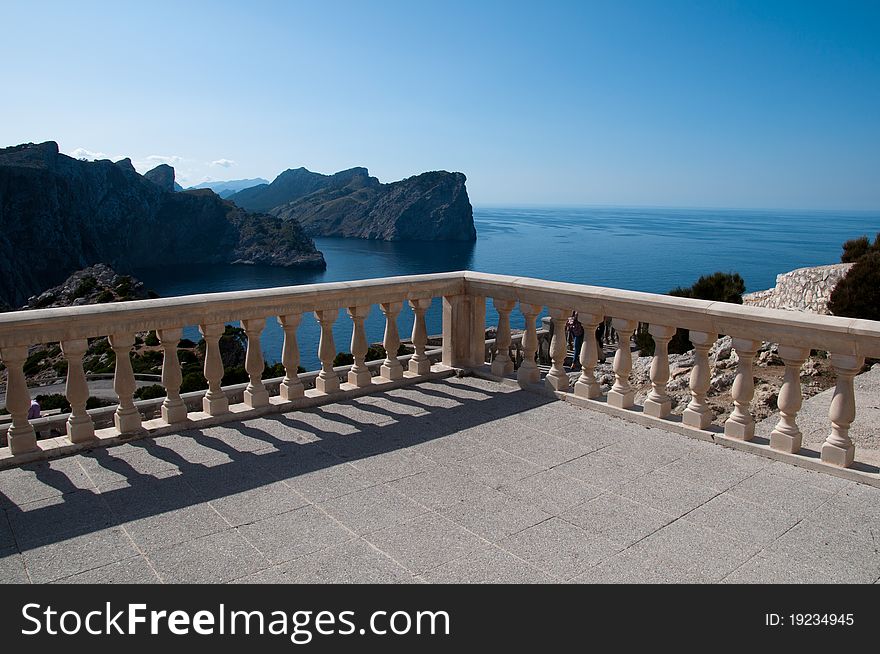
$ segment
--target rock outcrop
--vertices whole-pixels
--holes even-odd
[[[168,192],[173,192],[177,190],[175,186],[175,173],[174,168],[167,164],[160,164],[144,174],[144,178],[148,179],[155,184],[161,189]]]
[[[60,154],[56,142],[0,148],[0,301],[18,307],[30,296],[63,281],[72,272],[97,263],[106,263],[124,275],[134,268],[186,263],[191,264],[245,262],[297,267],[325,268],[324,258],[296,221],[288,221],[266,214],[250,214],[208,190],[172,192],[136,173],[129,161],[82,161]]]
[[[150,296],[142,282],[130,276],[119,275],[111,268],[104,264],[97,264],[74,273],[61,284],[29,298],[27,305],[21,309],[35,309],[72,306],[144,299]]]
[[[251,187],[228,198],[245,209],[267,211],[286,220],[297,220],[309,235],[388,240],[451,240],[470,241],[476,239],[472,207],[468,199],[464,174],[441,171],[428,172],[393,183],[382,184],[364,168],[358,167],[330,175],[322,175],[302,168],[285,171],[270,184]]]
[[[743,295],[743,304],[767,308],[803,311],[821,314],[829,314],[828,304],[832,291],[853,265],[852,263],[844,263],[802,268],[778,275],[775,288]]]

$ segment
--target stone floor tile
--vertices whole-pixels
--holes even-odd
[[[757,505],[732,495],[723,494],[716,497],[684,516],[687,521],[746,542],[762,545],[771,542],[796,524],[800,520],[791,514],[773,508],[767,504]]]
[[[513,483],[542,471],[544,468],[527,461],[502,450],[495,449],[457,462],[456,466],[462,470],[467,475],[488,486],[496,488]]]
[[[522,584],[551,583],[555,580],[545,573],[531,566],[524,561],[493,545],[487,545],[471,552],[458,559],[451,561],[424,573],[424,578],[430,583],[458,584],[463,583]]]
[[[673,476],[659,471],[655,471],[624,485],[617,490],[618,494],[672,516],[678,517],[687,513],[705,503],[718,494],[717,490],[708,487],[695,485]]]
[[[499,490],[506,494],[539,507],[544,511],[554,515],[558,515],[577,505],[587,501],[601,494],[603,490],[585,482],[552,469],[543,471],[503,486]]]
[[[228,529],[193,540],[154,551],[147,554],[150,561],[164,583],[222,583],[251,574],[270,565],[268,558],[259,552],[234,529]]]
[[[614,493],[605,493],[566,511],[561,517],[588,532],[597,533],[623,546],[628,546],[644,538],[673,521],[675,517]]]
[[[579,479],[593,486],[607,490],[613,490],[651,471],[649,467],[641,465],[637,462],[629,461],[607,454],[602,451],[597,451],[558,466],[554,470]]]
[[[354,534],[324,512],[313,506],[308,506],[242,526],[237,529],[256,549],[263,553],[274,563],[280,563],[306,555],[332,545],[354,538]]]
[[[377,485],[330,500],[321,504],[321,508],[356,534],[363,534],[395,525],[427,512],[427,508],[413,501],[403,494],[386,485]]]
[[[544,511],[533,504],[506,495],[498,494],[482,500],[464,500],[446,507],[440,511],[442,515],[493,543],[550,518],[551,514]]]
[[[22,553],[30,577],[33,583],[46,583],[81,573],[102,566],[138,556],[138,551],[124,530],[118,527],[113,527],[57,541],[50,541],[27,548]]]

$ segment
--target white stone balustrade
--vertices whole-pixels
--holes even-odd
[[[507,376],[515,363],[509,359],[511,313],[517,305],[525,320],[521,364],[515,374],[521,386],[538,390],[541,372],[535,360],[538,345],[535,319],[547,305],[555,326],[546,386],[563,399],[637,420],[762,453],[768,446],[754,440],[754,420],[748,408],[754,394],[753,359],[761,341],[780,343],[779,353],[785,363],[784,383],[779,399],[780,419],[769,440],[775,456],[841,471],[857,460],[857,450],[849,436],[850,425],[856,420],[853,381],[865,357],[880,358],[880,324],[871,321],[812,315],[603,288],[470,272],[460,272],[195,296],[0,314],[0,357],[6,368],[6,404],[12,419],[0,428],[9,445],[0,449],[0,466],[12,465],[59,451],[112,443],[121,435],[170,433],[182,424],[205,425],[270,411],[290,410],[381,389],[383,384],[402,385],[461,369]],[[30,397],[23,370],[30,344],[59,343],[68,368],[66,392],[71,409],[64,436],[39,440],[27,417]],[[829,351],[837,379],[829,414],[830,429],[819,459],[795,454],[802,445],[796,417],[801,405],[800,367],[812,348]],[[116,357],[114,386],[120,402],[113,412],[114,426],[98,429],[86,404],[88,388],[82,365],[89,339],[108,335]],[[161,418],[143,420],[134,398],[135,385],[130,356],[135,334],[155,329],[163,352]],[[707,402],[710,374],[709,351],[718,333],[731,335],[739,360],[732,395],[733,412],[720,431]],[[198,325],[205,340],[204,373],[209,386],[201,398],[202,410],[189,413],[180,392],[181,374],[177,345],[184,325]],[[689,330],[695,349],[690,379],[690,401],[679,423],[670,419],[666,385],[669,379],[668,342],[677,327]],[[240,321],[248,335],[248,387],[235,391],[245,400],[232,410],[222,384],[223,367],[219,344],[226,324]],[[656,346],[650,372],[651,387],[641,411],[634,405],[631,377],[631,335],[639,321],[647,323]],[[322,331],[318,351],[322,369],[314,374],[315,390],[306,390],[298,374],[300,356],[296,332],[305,311],[313,311]],[[597,349],[592,333],[603,316],[611,316],[620,341],[614,360],[614,384],[604,399],[595,375]],[[275,316],[284,331],[283,360],[285,378],[272,381],[279,395],[272,397],[262,377],[263,363],[259,342],[266,320]],[[372,381],[364,359],[368,340],[364,322],[373,304],[384,313],[386,358]],[[564,364],[567,307],[577,307],[586,332],[580,358],[582,370],[573,387]],[[351,316],[353,366],[334,370],[332,365],[336,352],[332,327],[342,308]],[[443,301],[442,365],[432,366],[428,357],[426,313],[434,297]],[[415,352],[403,366],[396,355],[400,342],[396,321],[404,302],[409,302],[414,314],[412,340]],[[499,314],[496,343],[499,353],[491,367],[484,364],[486,298],[490,298]]]

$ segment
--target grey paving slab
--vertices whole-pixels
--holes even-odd
[[[750,501],[757,504],[766,504],[772,508],[790,513],[798,517],[802,517],[813,511],[830,499],[835,494],[831,491],[801,483],[781,475],[770,469],[764,469],[730,488],[727,493]]]
[[[18,584],[31,583],[27,574],[23,558],[16,548],[7,548],[5,549],[0,549],[0,584]]]
[[[55,540],[33,546],[23,550],[22,554],[31,579],[35,583],[46,583],[139,555],[138,551],[129,537],[122,528],[114,527],[59,540]]]
[[[321,583],[346,584],[357,584],[416,583],[412,573],[363,540],[356,539],[328,547],[322,550],[239,579],[238,583],[302,584]]]
[[[499,546],[559,580],[571,579],[620,551],[623,547],[597,534],[589,533],[569,523],[554,517],[499,542]]]
[[[496,449],[456,462],[456,467],[462,470],[464,474],[475,479],[488,486],[496,488],[513,483],[524,478],[535,474],[543,470],[542,466],[536,465],[503,450]]]
[[[528,502],[501,494],[497,494],[481,500],[464,500],[443,508],[441,514],[469,530],[490,541],[496,542],[550,518],[551,514]]]
[[[759,551],[758,545],[743,542],[682,520],[677,520],[632,545],[632,549],[650,558],[656,559],[662,570],[680,582],[698,583],[715,582],[719,581]]]
[[[426,472],[403,478],[389,483],[391,487],[432,510],[436,510],[463,501],[470,501],[474,502],[500,495],[498,491],[466,475],[462,472],[449,466],[439,466]]]
[[[359,398],[337,405],[273,415],[124,444],[0,473],[0,581],[143,583],[162,581],[361,582],[526,582],[530,581],[704,583],[876,582],[880,577],[880,490],[629,422],[537,394],[474,378],[457,378]]]
[[[485,540],[448,519],[434,513],[430,513],[412,519],[400,525],[367,534],[365,539],[394,560],[414,573],[421,574],[446,562],[460,557],[482,545],[487,544]]]
[[[90,569],[83,572],[59,579],[51,583],[64,584],[157,584],[161,583],[157,574],[144,556],[137,556],[99,567]]]
[[[272,563],[280,563],[300,557],[344,541],[353,539],[355,534],[315,506],[311,505],[238,527],[239,533],[258,550],[267,556]]]
[[[251,574],[270,565],[268,558],[259,552],[234,529],[226,530],[151,552],[147,555],[151,564],[165,583],[222,583]]]
[[[38,501],[7,510],[7,517],[19,548],[27,548],[49,540],[66,538],[111,526],[115,522],[110,510],[102,495],[88,490],[83,490]]]
[[[650,472],[651,468],[634,461],[607,454],[600,450],[557,466],[555,470],[583,481],[593,486],[607,490],[613,490],[633,480]]]
[[[320,504],[321,508],[356,534],[363,534],[395,525],[427,512],[427,508],[415,502],[402,493],[386,485],[377,485],[353,492]]]
[[[561,517],[565,520],[589,532],[597,533],[623,546],[628,546],[648,536],[673,521],[676,517],[611,492],[603,494],[564,512]]]
[[[558,515],[573,507],[601,494],[604,490],[554,469],[539,472],[535,474],[502,486],[499,490],[506,494],[537,506],[547,513]]]
[[[809,567],[800,559],[794,559],[787,555],[778,553],[765,551],[758,554],[733,571],[722,579],[720,583],[731,584],[827,584],[834,583],[839,580],[835,575],[829,572]]]
[[[0,475],[0,508],[17,506],[82,490],[93,490],[96,486],[86,474],[79,462],[79,457],[75,457],[35,463],[2,471]]]
[[[799,522],[799,518],[784,511],[775,509],[767,504],[756,504],[728,494],[723,494],[713,498],[687,514],[683,519],[687,521],[746,542],[762,545],[771,542],[786,532]]]
[[[450,583],[455,584],[466,583],[520,584],[551,583],[555,580],[552,577],[515,556],[493,545],[487,545],[471,552],[462,557],[425,572],[423,576],[429,583]]]

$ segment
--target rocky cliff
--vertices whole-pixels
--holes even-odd
[[[128,159],[113,163],[107,160],[90,162],[77,160],[59,153],[56,142],[0,148],[0,301],[15,306],[22,304],[28,297],[64,280],[72,272],[96,263],[106,263],[124,275],[133,268],[185,263],[229,263],[240,262],[316,268],[326,267],[322,255],[297,223],[266,214],[250,214],[208,190],[175,192],[168,191],[169,170],[152,171],[153,182],[136,172]],[[173,169],[169,179],[173,189]]]
[[[846,274],[852,266],[852,263],[843,263],[797,269],[777,276],[775,288],[743,295],[743,304],[768,308],[804,311],[821,314],[829,314],[828,303],[832,292],[837,284]]]
[[[285,171],[270,184],[253,187],[232,195],[229,199],[245,209],[267,211],[286,220],[297,220],[309,235],[389,240],[476,240],[472,209],[465,186],[466,178],[463,174],[440,171],[429,172],[392,183],[382,184],[365,169],[358,167],[331,175],[322,175],[302,168]]]

